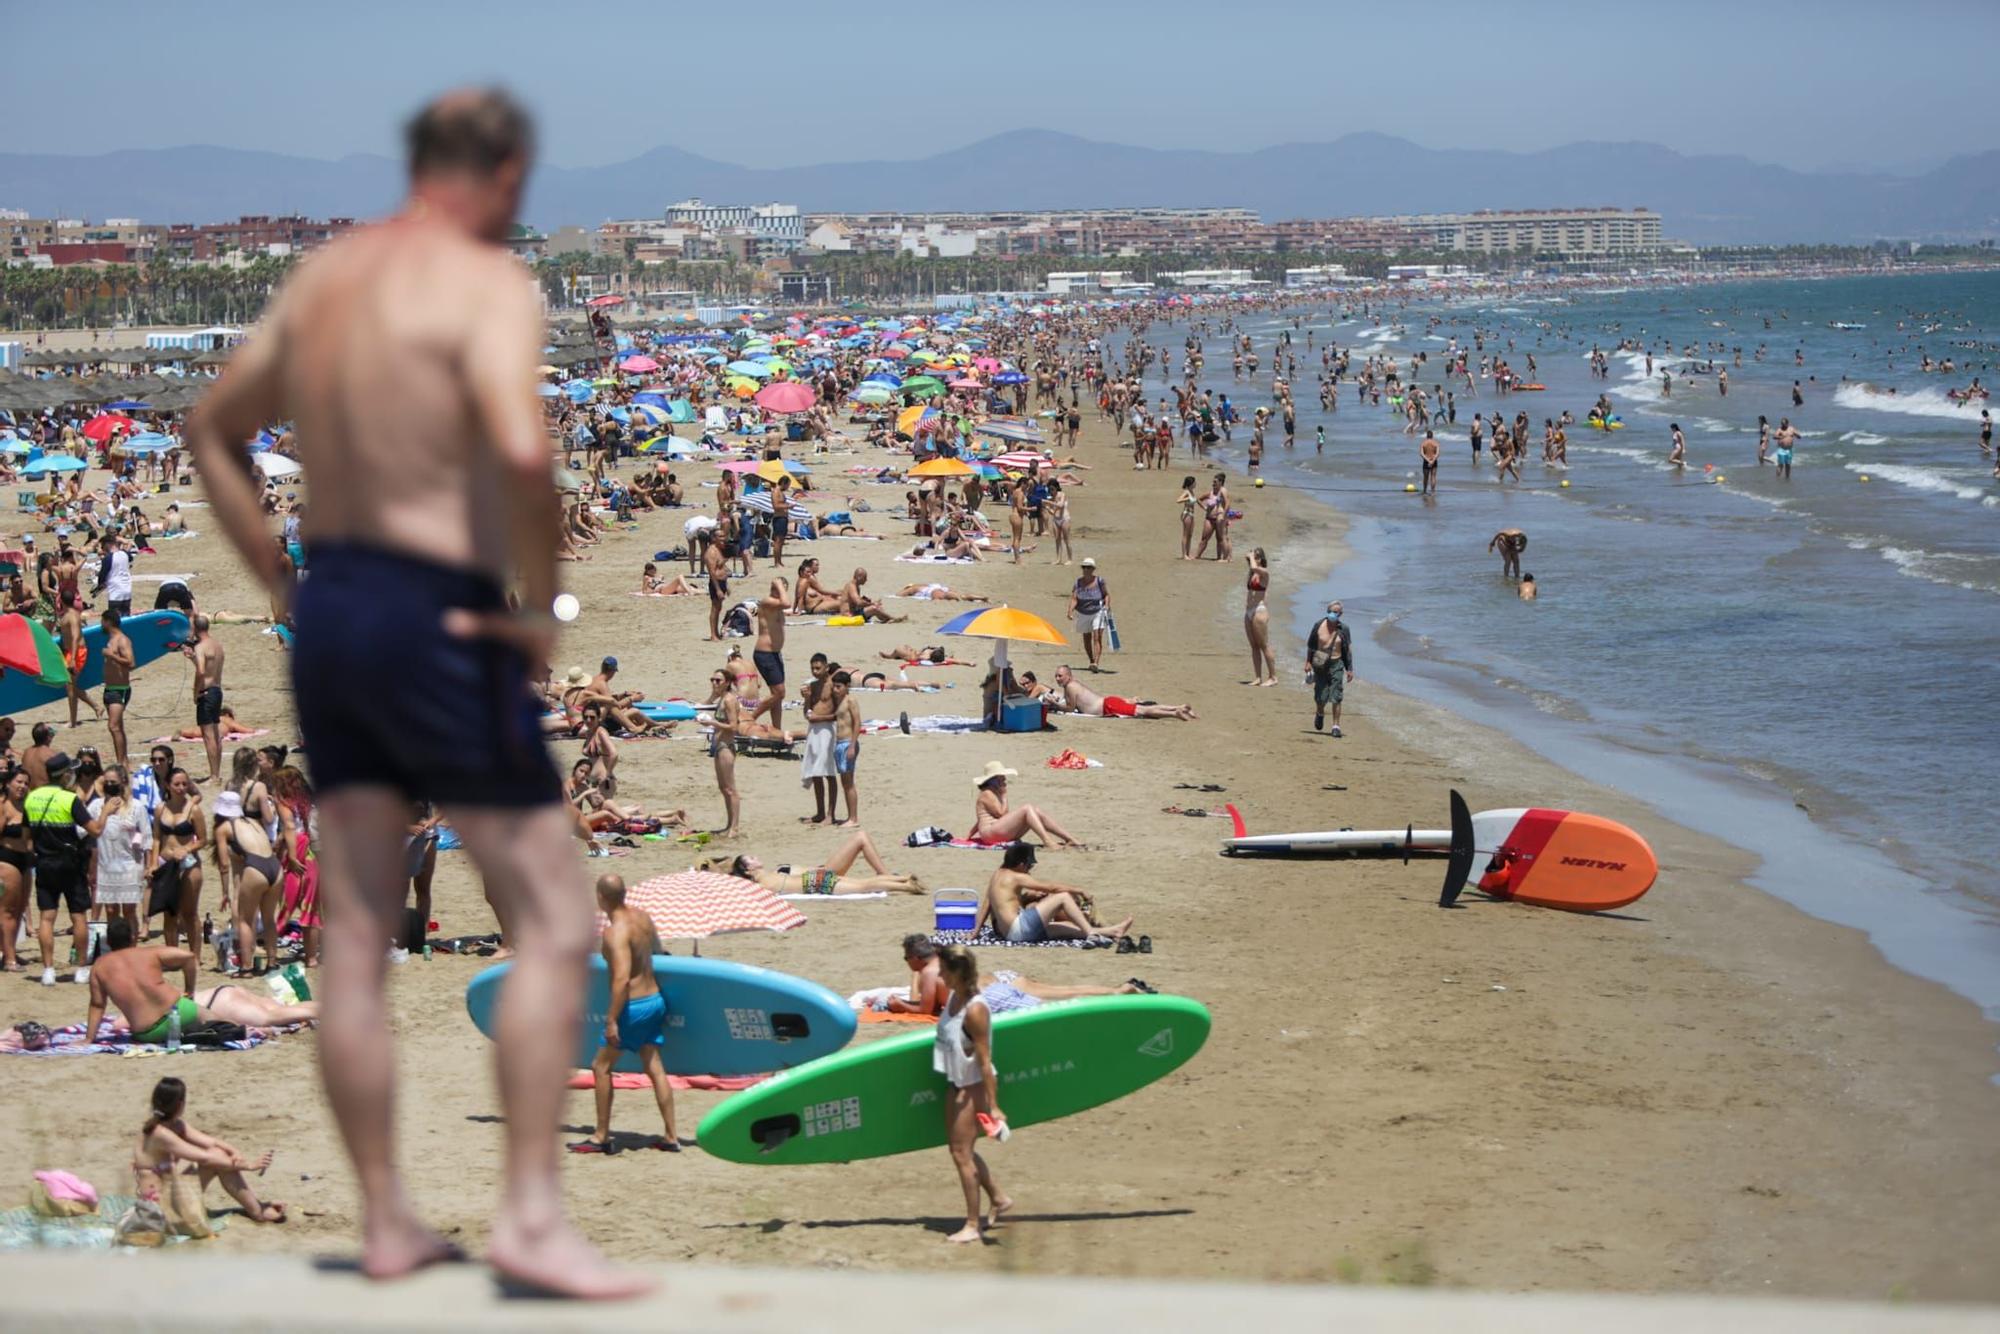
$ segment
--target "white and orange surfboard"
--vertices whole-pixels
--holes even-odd
[[[1250,836],[1240,813],[1229,806],[1235,834],[1223,844],[1229,855],[1315,857],[1446,856],[1451,860],[1439,904],[1449,907],[1468,885],[1491,896],[1565,911],[1594,912],[1623,907],[1645,894],[1657,878],[1658,862],[1648,843],[1629,827],[1597,815],[1549,808],[1514,808],[1470,813],[1456,791],[1451,794],[1453,829],[1441,830],[1347,830]]]

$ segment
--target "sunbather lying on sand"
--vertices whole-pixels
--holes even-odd
[[[1083,686],[1065,664],[1057,668],[1054,687],[1039,689],[1032,672],[1021,673],[1022,687],[1057,709],[1093,717],[1121,717],[1145,719],[1171,718],[1186,721],[1196,720],[1197,716],[1190,706],[1138,702],[1118,696],[1099,695]]]
[[[753,881],[773,893],[822,895],[883,892],[917,894],[929,893],[925,885],[915,876],[890,873],[866,831],[855,831],[829,859],[815,867],[798,867],[786,865],[768,868],[756,857],[744,854],[720,862],[728,874]],[[876,874],[859,878],[847,874],[857,859],[864,859]]]
[[[1064,986],[1033,981],[1013,971],[1003,970],[996,973],[980,975],[982,994],[993,1013],[1032,1008],[1042,1004],[1080,998],[1127,994],[1156,994],[1156,988],[1135,977],[1116,987],[1085,985]],[[925,934],[915,933],[902,938],[903,958],[913,974],[906,997],[889,996],[878,1008],[891,1013],[937,1015],[941,1010],[948,992],[938,972],[938,945]]]

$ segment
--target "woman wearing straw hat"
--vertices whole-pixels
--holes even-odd
[[[989,761],[976,779],[975,823],[969,839],[974,842],[996,845],[1023,840],[1031,832],[1039,836],[1045,846],[1057,842],[1066,847],[1080,848],[1084,847],[1052,819],[1031,804],[1010,809],[1006,798],[1007,780],[1019,774],[997,761]]]

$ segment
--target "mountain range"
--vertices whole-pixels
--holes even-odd
[[[691,195],[718,202],[789,202],[809,211],[1008,209],[1162,206],[1242,206],[1270,219],[1566,206],[1650,207],[1662,214],[1667,236],[1699,243],[1866,242],[1882,238],[1971,239],[2000,233],[2000,150],[1957,157],[1917,175],[1861,171],[1799,171],[1731,155],[1687,155],[1652,143],[1583,142],[1536,152],[1432,149],[1374,132],[1242,152],[1152,149],[1094,141],[1052,130],[1016,130],[920,159],[750,169],[664,145],[624,162],[592,167],[540,166],[525,212],[540,227],[659,215],[668,203]],[[0,154],[0,204],[44,217],[138,217],[151,222],[221,222],[242,214],[375,215],[393,207],[401,188],[401,165],[387,157],[354,154],[336,161],[204,145],[95,155]]]

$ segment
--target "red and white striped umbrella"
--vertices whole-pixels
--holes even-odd
[[[1051,461],[1050,457],[1040,452],[1028,451],[1015,451],[997,456],[991,461],[994,465],[1006,469],[1018,469],[1025,470],[1039,466],[1047,466]]]
[[[718,873],[693,870],[652,877],[628,889],[626,902],[650,916],[661,939],[699,939],[718,934],[759,930],[786,931],[804,925],[807,919],[799,911],[753,881]],[[606,921],[600,913],[596,927],[601,935]]]

